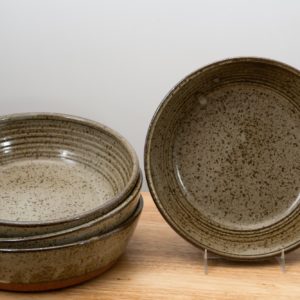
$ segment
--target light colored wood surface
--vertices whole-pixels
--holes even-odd
[[[300,299],[300,249],[287,255],[286,273],[281,273],[279,265],[275,259],[258,263],[244,263],[230,262],[220,259],[209,259],[208,276],[203,273],[203,252],[188,243],[176,234],[166,223],[160,215],[148,193],[143,193],[145,201],[144,209],[137,229],[128,247],[127,251],[115,267],[98,278],[78,286],[58,291],[39,293],[22,293],[0,292],[0,299],[40,299],[78,299],[82,300],[111,299]]]

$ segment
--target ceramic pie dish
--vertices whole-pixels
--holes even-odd
[[[23,248],[35,248],[55,246],[75,242],[79,240],[85,239],[108,232],[117,227],[128,219],[134,212],[138,204],[141,195],[142,179],[142,173],[137,185],[129,196],[117,207],[105,214],[88,222],[64,230],[52,232],[47,234],[13,238],[0,238],[0,248],[14,249]]]
[[[47,233],[73,227],[90,221],[112,210],[124,201],[136,185],[139,178],[139,169],[138,160],[135,152],[128,142],[116,132],[101,124],[78,117],[58,114],[50,114],[31,113],[5,116],[0,118],[0,237],[21,237]]]
[[[0,289],[16,291],[41,291],[61,288],[77,284],[95,277],[112,267],[112,266],[123,253],[125,250],[129,240],[133,233],[136,226],[143,207],[143,201],[141,197],[138,207],[130,218],[118,227],[111,231],[102,235],[98,235],[91,238],[64,245],[43,248],[23,249],[0,249]]]
[[[196,71],[185,78],[173,88],[160,105],[155,114],[149,127],[145,148],[145,169],[147,181],[153,198],[161,213],[172,227],[182,236],[195,245],[225,257],[240,260],[255,260],[277,255],[283,250],[288,251],[298,246],[300,242],[300,117],[299,113],[300,101],[300,72],[290,66],[271,60],[256,58],[235,58],[215,63]]]

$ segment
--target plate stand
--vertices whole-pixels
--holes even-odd
[[[203,271],[205,275],[208,275],[208,260],[218,259],[222,259],[221,257],[214,255],[208,255],[208,250],[206,249],[204,249],[203,260]],[[280,256],[276,257],[276,259],[279,264],[280,269],[282,273],[285,273],[286,271],[286,265],[285,252],[282,248]]]
[[[281,272],[284,273],[286,272],[286,266],[285,253],[284,249],[282,249],[280,257],[276,257],[277,260],[280,266]]]

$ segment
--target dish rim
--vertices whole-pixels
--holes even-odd
[[[80,240],[70,243],[54,246],[43,247],[29,248],[19,248],[21,249],[13,248],[10,249],[6,248],[0,248],[0,253],[11,253],[15,254],[33,252],[41,252],[55,250],[65,249],[84,245],[100,241],[114,235],[115,234],[125,230],[134,224],[138,219],[142,212],[144,205],[144,200],[141,194],[137,206],[134,211],[129,217],[126,221],[109,231],[105,233],[88,238],[89,239]]]

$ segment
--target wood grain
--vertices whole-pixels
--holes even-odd
[[[217,258],[209,260],[208,275],[203,274],[203,252],[188,243],[176,234],[166,223],[160,215],[148,193],[144,193],[145,205],[138,227],[128,247],[127,251],[115,267],[99,277],[81,285],[63,290],[40,293],[24,293],[0,292],[0,300],[37,299],[76,299],[85,300],[108,299],[248,299],[300,299],[300,249],[288,254],[287,259],[286,273],[281,273],[279,265],[275,259],[258,263],[246,263],[230,262]]]

